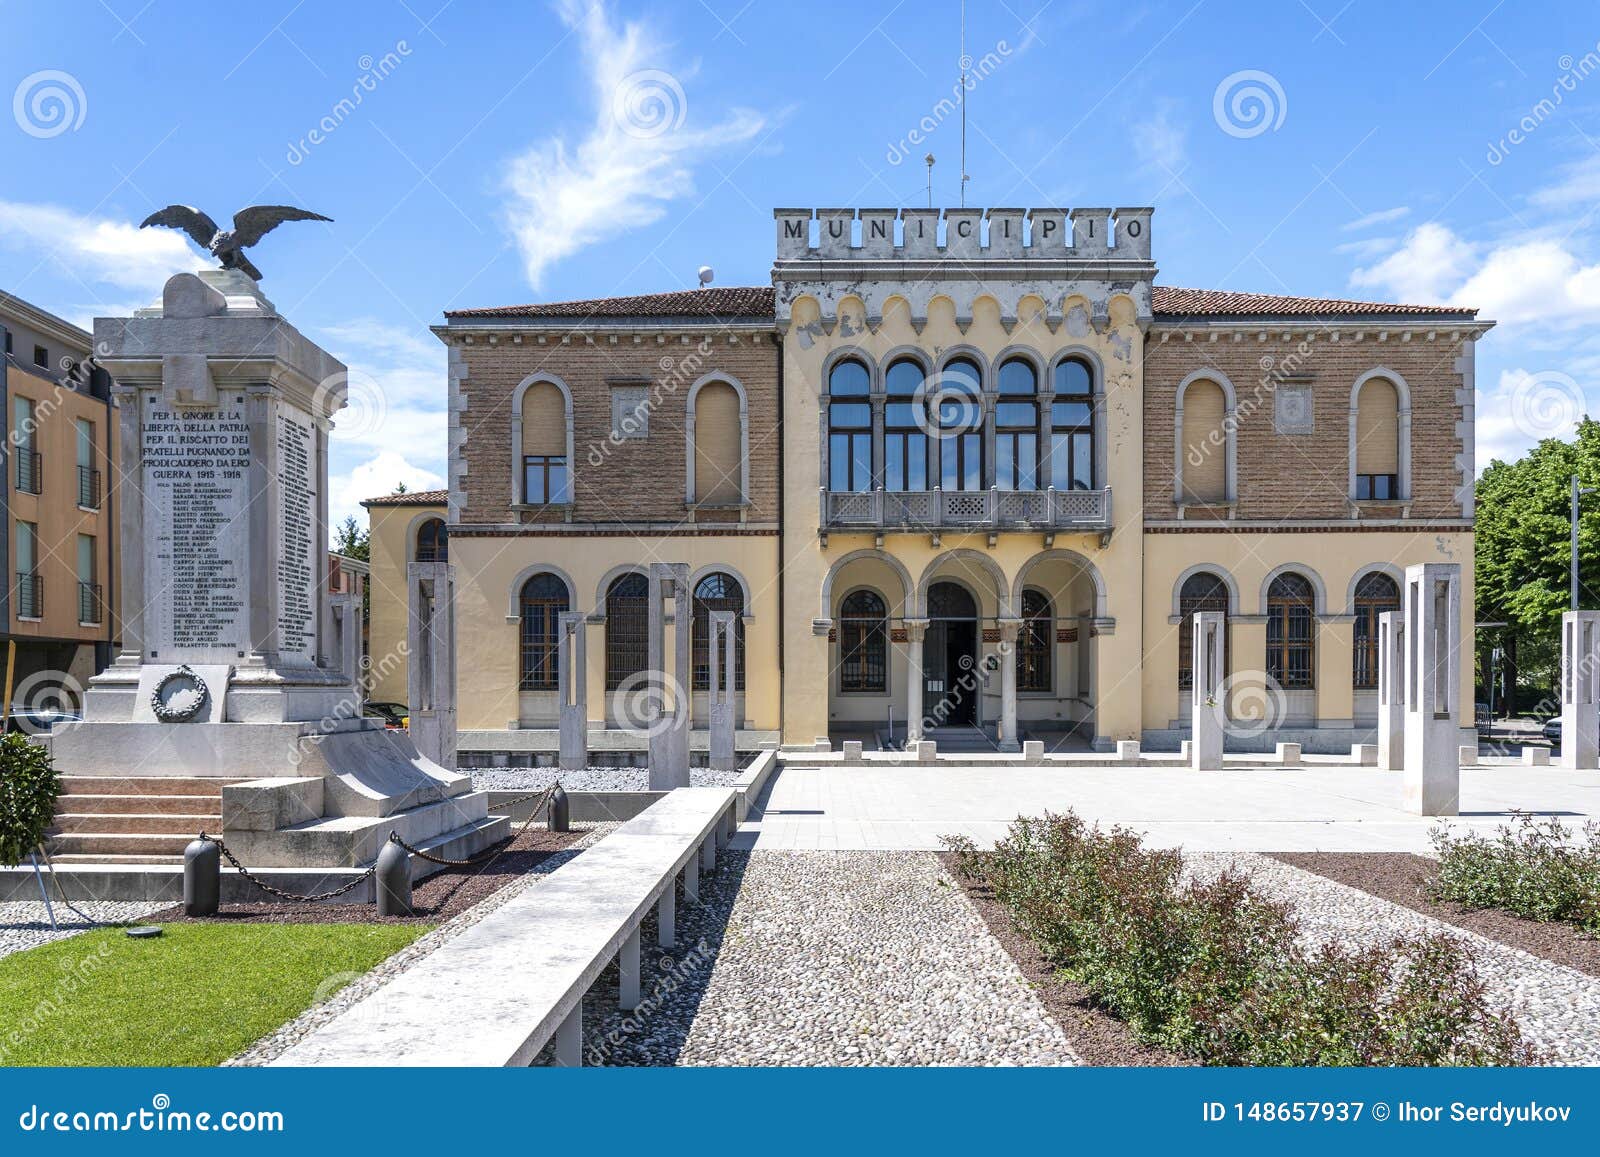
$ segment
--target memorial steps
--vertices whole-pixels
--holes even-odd
[[[225,780],[190,777],[104,777],[67,775],[62,777],[62,792],[47,848],[56,863],[156,864],[181,862],[184,847],[201,831],[221,832],[221,790]]]

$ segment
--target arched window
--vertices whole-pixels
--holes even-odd
[[[1179,496],[1180,501],[1211,503],[1224,502],[1228,499],[1226,397],[1222,386],[1213,381],[1202,379],[1190,382],[1183,390],[1181,401],[1182,441],[1182,492]]]
[[[558,689],[560,654],[559,614],[569,609],[569,597],[565,583],[554,574],[544,572],[530,577],[523,585],[520,596],[520,689],[524,691],[549,691]]]
[[[886,491],[928,491],[928,427],[923,368],[915,361],[909,358],[899,360],[890,365],[886,373],[884,484]]]
[[[1053,686],[1053,658],[1055,638],[1054,616],[1050,600],[1043,592],[1027,588],[1022,595],[1022,624],[1019,630],[1017,657],[1017,689],[1024,692],[1050,692]]]
[[[1353,687],[1359,690],[1377,689],[1378,684],[1379,662],[1379,645],[1378,616],[1385,612],[1400,610],[1400,598],[1397,585],[1391,577],[1380,572],[1372,572],[1362,577],[1356,586],[1353,663]]]
[[[1356,443],[1352,451],[1355,456],[1355,492],[1352,497],[1358,500],[1397,500],[1401,499],[1399,453],[1399,416],[1398,395],[1394,384],[1382,378],[1372,378],[1362,385],[1357,398],[1357,416],[1354,424]]]
[[[703,503],[737,503],[743,499],[743,426],[739,393],[730,383],[717,381],[704,384],[693,394],[695,501]]]
[[[1183,690],[1193,689],[1193,655],[1194,617],[1197,612],[1212,611],[1227,613],[1229,609],[1228,589],[1223,579],[1211,572],[1198,572],[1186,578],[1179,592],[1178,608],[1181,621],[1179,631],[1178,685]],[[1228,647],[1228,633],[1225,621],[1223,630],[1224,674],[1229,670]]]
[[[881,595],[869,590],[858,590],[846,596],[841,603],[839,620],[840,662],[840,688],[841,692],[882,693],[887,689],[887,630],[886,607]]]
[[[1096,471],[1095,454],[1095,414],[1093,377],[1089,365],[1078,359],[1070,358],[1056,364],[1054,378],[1055,391],[1051,412],[1051,430],[1049,484],[1058,490],[1095,488]]]
[[[1037,375],[1032,365],[1023,359],[1015,358],[1001,364],[998,375],[999,398],[995,410],[996,432],[996,487],[1009,490],[1038,490],[1038,430]]]
[[[947,491],[974,491],[984,489],[983,446],[983,412],[981,371],[975,362],[965,358],[957,358],[948,363],[941,373],[934,401],[940,449],[940,486]]]
[[[844,360],[835,365],[830,372],[828,388],[829,460],[829,489],[834,492],[863,492],[872,490],[873,473],[871,404],[868,398],[870,391],[870,377],[865,365],[855,360]]]
[[[559,386],[544,380],[530,385],[522,396],[520,414],[522,445],[522,501],[529,504],[562,504],[571,502],[569,466],[567,459],[567,435],[566,398]]]
[[[977,617],[978,610],[972,594],[958,583],[943,581],[932,584],[927,597],[928,615],[931,619],[973,619]]]
[[[422,524],[417,533],[415,553],[415,562],[448,562],[448,535],[447,526],[443,519],[432,518]]]
[[[1267,612],[1267,674],[1286,690],[1308,690],[1314,688],[1314,592],[1311,583],[1300,574],[1286,573],[1274,579],[1268,589]]]
[[[692,686],[695,691],[710,691],[709,636],[711,611],[731,611],[735,613],[734,627],[736,660],[736,691],[745,690],[746,665],[744,659],[744,628],[742,618],[745,608],[742,588],[737,580],[725,572],[713,572],[700,580],[694,589],[692,631]]]
[[[632,676],[648,668],[648,578],[636,572],[618,576],[608,586],[605,603],[605,686],[607,691],[617,690]]]

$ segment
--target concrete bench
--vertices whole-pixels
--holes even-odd
[[[675,946],[676,881],[681,872],[687,899],[698,899],[699,869],[713,870],[719,845],[725,847],[735,828],[736,792],[730,788],[684,788],[673,791],[590,848],[432,952],[396,978],[285,1052],[273,1064],[281,1066],[512,1066],[529,1064],[554,1035],[558,1065],[582,1064],[582,1003],[585,993],[614,957],[620,961],[619,1005],[634,1009],[640,1002],[640,921],[655,904],[662,948]]]

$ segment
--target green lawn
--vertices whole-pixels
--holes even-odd
[[[0,958],[0,1065],[215,1065],[286,1022],[429,930],[425,924],[167,924],[162,937],[146,940],[129,939],[121,929],[102,929]]]

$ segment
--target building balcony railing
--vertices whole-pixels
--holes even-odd
[[[100,625],[103,621],[103,607],[101,587],[99,584],[80,581],[78,585],[79,591],[79,625]]]
[[[823,530],[859,530],[900,529],[917,531],[947,529],[1008,530],[1109,530],[1112,522],[1111,488],[1092,490],[1002,490],[997,488],[975,491],[888,491],[881,489],[863,492],[821,492],[821,525]]]
[[[80,465],[77,469],[78,475],[78,506],[88,510],[98,510],[101,506],[101,472],[94,468]]]
[[[42,486],[42,459],[39,453],[27,447],[14,448],[12,454],[16,464],[16,488],[20,492],[40,495]]]
[[[43,618],[43,585],[40,575],[36,572],[23,571],[16,574],[16,589],[17,595],[16,612],[19,617],[33,619]]]

